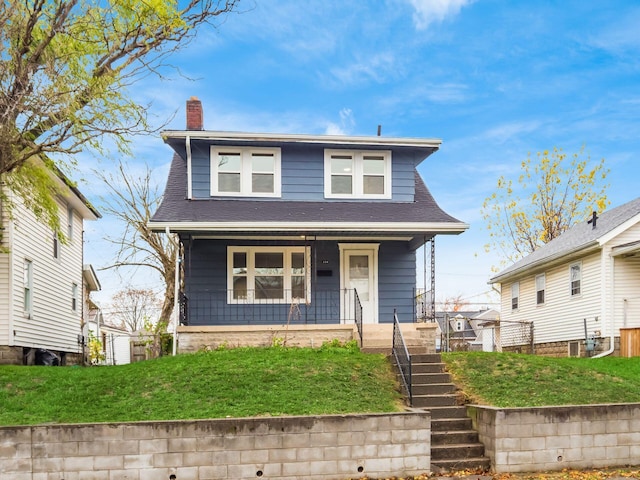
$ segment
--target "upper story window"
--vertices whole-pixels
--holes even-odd
[[[339,150],[325,150],[324,183],[325,198],[336,198],[391,199],[391,151],[361,151]]]
[[[74,212],[73,208],[69,206],[67,209],[67,238],[69,242],[73,242],[73,236],[74,230],[73,226],[74,220]]]
[[[581,265],[582,264],[578,263],[570,266],[570,286],[571,296],[575,296],[580,295],[581,291]]]
[[[224,147],[211,147],[211,195],[218,196],[280,197],[281,192],[281,153],[279,148],[246,148]]]
[[[518,282],[511,284],[511,306],[512,310],[514,310],[518,309],[519,303],[519,282]]]
[[[535,277],[536,289],[536,304],[544,304],[545,300],[545,292],[546,278],[545,274],[540,274]]]
[[[58,231],[54,231],[53,234],[53,249],[52,253],[54,259],[59,259],[60,257],[60,242],[59,235]]]
[[[72,283],[71,294],[71,308],[73,312],[77,311],[78,307],[78,284],[74,283]]]

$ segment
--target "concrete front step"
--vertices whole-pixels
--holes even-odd
[[[462,406],[437,406],[435,407],[429,407],[428,410],[430,411],[432,419],[452,419],[467,418],[466,407]]]
[[[480,443],[469,443],[471,444],[441,445],[431,445],[431,461],[445,460],[449,460],[473,458],[479,458],[484,456],[484,446]]]
[[[412,373],[411,377],[412,381],[412,384],[418,385],[435,384],[440,384],[451,383],[451,379],[449,373]]]
[[[471,471],[481,470],[485,471],[489,470],[491,466],[489,457],[479,457],[478,458],[474,458],[431,461],[431,470],[432,474],[437,475],[445,474],[450,472]]]
[[[418,384],[412,383],[412,389],[413,395],[439,395],[454,394],[456,391],[456,386],[450,383],[434,384]]]
[[[417,395],[412,389],[412,405],[417,408],[443,407],[448,406],[455,406],[459,405],[458,400],[458,396],[454,394],[421,395]]]
[[[472,420],[467,417],[462,418],[448,418],[432,419],[431,425],[431,429],[432,433],[439,432],[449,432],[462,431],[472,429]]]
[[[431,442],[432,446],[440,446],[456,444],[479,444],[479,436],[477,431],[470,429],[468,430],[448,431],[432,432],[431,437]]]

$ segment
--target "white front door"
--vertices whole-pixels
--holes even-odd
[[[378,323],[378,273],[377,269],[379,244],[339,244],[341,271],[342,306],[343,318],[352,322],[354,318],[354,298],[353,291],[356,291],[363,310],[363,323]]]

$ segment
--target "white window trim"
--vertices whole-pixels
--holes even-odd
[[[311,296],[311,264],[310,247],[300,246],[292,247],[238,246],[229,246],[227,249],[227,304],[287,304],[292,303],[291,292],[291,253],[305,253],[305,299],[296,299],[296,301],[305,302],[310,302]],[[284,253],[284,287],[285,297],[281,299],[256,299],[249,295],[245,298],[239,299],[235,299],[233,293],[233,257],[234,253],[247,253],[247,288],[248,292],[255,292],[255,253],[263,253],[265,252]]]
[[[78,293],[79,287],[78,289],[78,284],[74,282],[73,284],[72,282],[71,295],[71,309],[74,313],[78,311],[78,306],[79,302]]]
[[[59,233],[56,231],[54,231],[52,237],[52,256],[54,260],[59,261],[60,261],[61,253],[61,242],[59,237]]]
[[[73,241],[74,231],[74,218],[75,216],[73,207],[69,206],[67,208],[67,239],[70,243],[71,242]]]
[[[273,197],[277,198],[281,197],[281,148],[223,147],[212,146],[210,150],[210,196],[217,196],[248,197]],[[219,192],[218,181],[218,170],[217,157],[219,152],[236,152],[240,154],[241,158],[240,185],[240,192]],[[269,153],[274,155],[274,192],[252,192],[252,182],[251,155],[255,153]]]
[[[23,264],[23,301],[24,313],[27,318],[31,318],[33,314],[34,293],[33,290],[33,262],[30,258],[25,258]],[[27,302],[26,294],[28,288],[29,293],[29,297]]]
[[[583,283],[583,273],[582,262],[574,262],[569,267],[569,288],[570,298],[577,298],[582,295]],[[579,267],[580,279],[579,277],[580,287],[580,292],[573,294],[573,280],[571,274],[573,267],[577,267],[575,266]]]
[[[520,296],[520,282],[515,282],[511,284],[510,291],[510,306],[512,311],[514,310],[518,310],[520,304],[519,300]],[[513,307],[513,303],[514,297],[517,301],[517,303],[515,308]],[[517,295],[514,296],[514,286],[517,290]]]
[[[546,301],[546,275],[547,274],[544,273],[537,275],[536,274],[535,279],[536,305],[544,305]],[[538,301],[538,294],[541,290],[543,293],[543,301],[541,302]],[[542,289],[538,288],[538,279],[542,278],[543,282]]]
[[[324,197],[330,199],[334,198],[338,199],[392,199],[392,160],[391,151],[385,150],[353,150],[325,149],[324,154]],[[352,155],[354,160],[354,170],[352,173],[352,194],[333,194],[331,191],[332,179],[331,164],[331,155]],[[384,172],[384,194],[363,194],[363,155],[382,155],[385,161]]]

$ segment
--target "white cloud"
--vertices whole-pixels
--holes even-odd
[[[431,23],[437,22],[441,22],[447,17],[457,15],[464,6],[471,4],[473,0],[409,0],[415,10],[413,17],[417,30],[424,30],[428,28]]]
[[[393,78],[397,77],[402,69],[394,55],[389,52],[384,52],[369,56],[367,55],[361,55],[346,66],[333,67],[330,72],[334,79],[341,85],[358,85],[372,81],[376,83],[383,83],[389,78]]]
[[[355,126],[355,121],[352,110],[347,108],[344,108],[339,111],[340,120],[339,124],[332,122],[328,122],[325,132],[326,135],[346,135],[350,134],[353,130]]]

